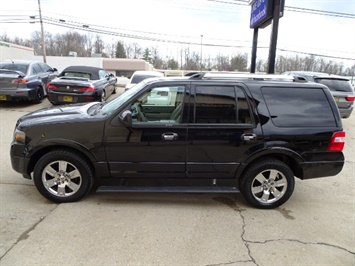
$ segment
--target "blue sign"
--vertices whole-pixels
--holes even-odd
[[[250,28],[254,28],[259,27],[266,23],[272,18],[272,14],[273,0],[256,0],[252,3],[251,8]]]

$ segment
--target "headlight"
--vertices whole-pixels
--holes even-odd
[[[25,132],[21,131],[17,129],[16,129],[14,133],[14,141],[18,142],[19,143],[23,143],[24,145],[26,137],[26,136]]]

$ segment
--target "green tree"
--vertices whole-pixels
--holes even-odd
[[[150,63],[152,63],[152,59],[151,54],[149,48],[146,48],[144,51],[143,56],[142,58],[146,61]]]
[[[115,56],[117,58],[127,58],[126,51],[124,46],[123,43],[122,44],[119,40],[116,45],[116,49]]]
[[[179,63],[175,60],[173,59],[169,59],[167,65],[168,69],[172,69],[173,70],[179,69]]]

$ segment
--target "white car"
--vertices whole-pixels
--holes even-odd
[[[135,71],[131,77],[131,78],[125,87],[125,90],[128,90],[143,80],[147,78],[158,77],[164,77],[164,74],[160,72],[156,71]]]

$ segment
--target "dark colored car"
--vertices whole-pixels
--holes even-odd
[[[0,62],[0,101],[31,101],[35,103],[41,103],[46,95],[46,84],[56,77],[58,73],[56,68],[51,68],[49,65],[42,62],[35,61],[15,60],[6,60]]]
[[[52,81],[47,85],[48,97],[49,101],[54,105],[59,104],[78,103],[98,101],[100,102],[104,101],[112,94],[116,93],[116,83],[117,79],[114,75],[99,67],[83,66],[71,66],[64,69],[57,78]]]
[[[26,178],[33,178],[37,188],[43,196],[55,202],[69,202],[81,199],[95,183],[100,192],[168,192],[233,193],[241,192],[249,203],[260,208],[274,208],[286,202],[294,190],[295,178],[306,179],[337,175],[342,170],[344,163],[343,149],[345,136],[339,111],[329,89],[322,84],[302,82],[287,76],[265,75],[215,75],[207,73],[183,78],[163,78],[147,79],[106,104],[92,103],[42,109],[23,116],[17,122],[11,147],[12,167]]]
[[[320,83],[327,86],[330,90],[336,102],[340,112],[341,118],[349,118],[354,108],[355,95],[353,87],[351,84],[350,80],[344,77],[334,75],[330,75],[325,73],[314,72],[302,71],[290,71],[283,74],[300,76],[305,78],[309,81],[313,82]]]

